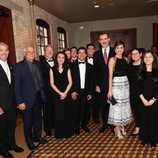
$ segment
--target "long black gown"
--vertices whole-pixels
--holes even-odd
[[[58,138],[67,138],[72,136],[73,134],[72,117],[72,106],[70,102],[70,93],[68,93],[66,98],[64,100],[60,100],[60,98],[59,94],[54,91],[54,99],[53,97],[54,103],[54,113],[55,137]],[[58,68],[52,67],[54,78],[54,83],[57,88],[62,92],[64,92],[68,84],[68,80],[67,73],[68,69],[65,68],[61,74],[57,69]]]
[[[145,106],[142,102],[140,110],[141,114],[140,131],[140,140],[144,143],[150,143],[152,144],[157,143],[158,139],[158,101],[157,101],[151,106]],[[139,81],[139,87],[138,91],[139,95],[142,94],[148,101],[154,97],[154,98],[158,99],[158,83],[153,80],[152,77],[152,72],[146,72],[145,77],[145,79]]]

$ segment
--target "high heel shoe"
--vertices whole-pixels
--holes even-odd
[[[123,126],[121,129],[121,132],[124,137],[125,135],[126,137],[127,133],[124,128]]]
[[[118,138],[119,139],[123,139],[124,137],[121,133],[121,131],[114,129],[115,133],[115,134]]]

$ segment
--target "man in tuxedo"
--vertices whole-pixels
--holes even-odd
[[[9,150],[13,150],[16,152],[23,152],[24,150],[20,147],[17,146],[15,141],[15,137],[16,117],[16,106],[14,100],[12,80],[12,74],[11,67],[8,65],[7,60],[9,54],[8,45],[2,42],[0,42],[0,155],[5,158],[13,158],[13,156],[9,151]]]
[[[85,62],[87,54],[87,52],[85,48],[84,47],[80,47],[78,50],[78,61],[73,63],[71,63],[70,68],[71,70],[73,83],[71,96],[74,102],[74,106],[73,104],[74,110],[74,129],[76,134],[78,135],[80,132],[80,125],[81,123],[81,128],[87,133],[90,131],[88,127],[87,126],[87,107],[86,103],[91,100],[93,91],[93,66],[86,62]]]
[[[103,133],[108,126],[107,124],[108,118],[109,109],[109,105],[107,102],[108,84],[108,64],[109,58],[114,56],[115,54],[114,50],[113,48],[109,46],[110,38],[107,33],[104,33],[104,32],[99,35],[99,42],[101,46],[101,49],[95,52],[94,56],[94,60],[95,78],[95,87],[98,99],[98,108],[100,107],[101,114],[102,118],[102,126],[99,131],[101,133]],[[95,119],[99,119],[99,112],[98,114],[98,118]]]
[[[47,45],[44,50],[46,50],[43,52],[45,52],[44,56],[40,56],[40,60],[42,68],[43,77],[44,79],[45,89],[47,100],[47,101],[43,106],[43,112],[44,126],[44,130],[47,136],[48,135],[52,135],[52,131],[54,124],[53,106],[53,98],[52,89],[50,85],[50,69],[54,66],[53,53],[54,55],[53,50],[53,49],[51,45]]]
[[[71,47],[70,51],[71,57],[71,62],[77,62],[77,48],[75,47]]]
[[[15,96],[17,104],[19,108],[22,112],[24,124],[24,130],[25,140],[28,147],[28,149],[32,150],[36,149],[36,147],[33,142],[38,142],[42,144],[48,143],[47,142],[47,141],[41,137],[42,125],[42,101],[45,102],[46,100],[44,89],[44,84],[42,75],[41,66],[39,61],[35,60],[35,55],[34,48],[30,45],[29,45],[25,47],[24,52],[24,57],[25,59],[18,63],[14,66],[15,90]]]
[[[92,99],[88,102],[87,103],[88,112],[87,115],[87,119],[88,123],[91,117],[91,113],[92,111],[93,120],[96,120],[94,119],[95,113],[95,103],[94,105],[95,101],[94,103],[95,99],[95,94],[94,96],[95,88],[95,84],[94,87],[92,95]],[[86,62],[92,65],[93,65],[93,58],[95,51],[95,45],[91,43],[89,43],[86,45],[87,53]]]

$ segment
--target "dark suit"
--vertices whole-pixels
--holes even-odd
[[[27,144],[32,144],[33,142],[33,138],[38,139],[40,136],[41,138],[42,120],[42,105],[41,101],[46,101],[43,84],[43,80],[42,73],[39,61],[34,61],[37,68],[39,72],[41,81],[41,86],[39,91],[36,91],[35,80],[33,76],[29,67],[29,65],[26,60],[23,60],[15,65],[14,67],[15,85],[15,96],[17,104],[18,105],[22,103],[25,103],[26,105],[26,109],[22,111],[23,118],[24,124],[24,130],[25,140]],[[32,130],[33,128],[33,132],[32,134]]]
[[[87,95],[92,95],[93,91],[93,78],[94,80],[93,73],[93,66],[87,63],[84,64],[86,64],[85,79],[85,88],[83,89],[81,89],[80,84],[80,77],[79,66],[78,62],[73,62],[75,63],[71,63],[70,66],[72,77],[73,83],[71,92],[76,92],[78,94],[77,99],[78,100],[74,101],[74,127],[75,129],[79,129],[80,127],[80,121],[81,123],[81,127],[83,128],[87,126],[87,110],[88,110],[86,105],[87,99]]]
[[[44,79],[45,89],[47,100],[47,101],[44,105],[43,107],[44,111],[43,109],[44,117],[43,115],[44,119],[44,130],[46,133],[51,131],[54,125],[54,121],[53,110],[54,109],[53,106],[53,94],[52,89],[50,85],[50,69],[51,67],[44,56],[41,56],[40,59],[41,64],[42,68],[43,77]]]
[[[4,152],[8,151],[8,148],[12,148],[16,145],[15,142],[15,135],[16,117],[16,107],[14,103],[13,90],[12,84],[9,83],[7,76],[1,65],[0,66],[0,106],[2,109],[4,113],[1,115],[0,116],[0,152]],[[12,73],[11,74],[12,76]]]
[[[109,104],[107,104],[107,100],[108,86],[109,88],[108,82],[109,78],[108,71],[108,63],[106,64],[104,60],[102,50],[98,50],[94,55],[94,61],[95,77],[95,85],[100,87],[101,93],[96,93],[97,101],[100,101],[96,103],[95,102],[96,108],[96,118],[94,119],[98,120],[99,118],[99,105],[100,107],[102,117],[103,125],[106,129],[107,127],[107,123],[109,108]],[[108,62],[111,56],[112,58],[115,54],[114,50],[111,46],[110,48],[108,59]]]

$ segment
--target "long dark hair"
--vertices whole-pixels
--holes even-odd
[[[68,66],[67,61],[68,61],[67,56],[64,52],[65,51],[60,51],[56,53],[54,63],[54,65],[58,70],[59,66],[57,60],[57,58],[59,54],[63,54],[65,58],[65,60],[63,64],[63,68],[65,69],[66,68],[67,70]]]
[[[153,80],[158,82],[158,58],[155,53],[150,51],[147,51],[143,54],[142,59],[142,63],[141,63],[138,75],[138,79],[140,80],[144,80],[146,76],[146,72],[147,68],[146,70],[146,64],[144,62],[144,57],[147,53],[151,53],[153,57],[152,70],[152,76]]]

